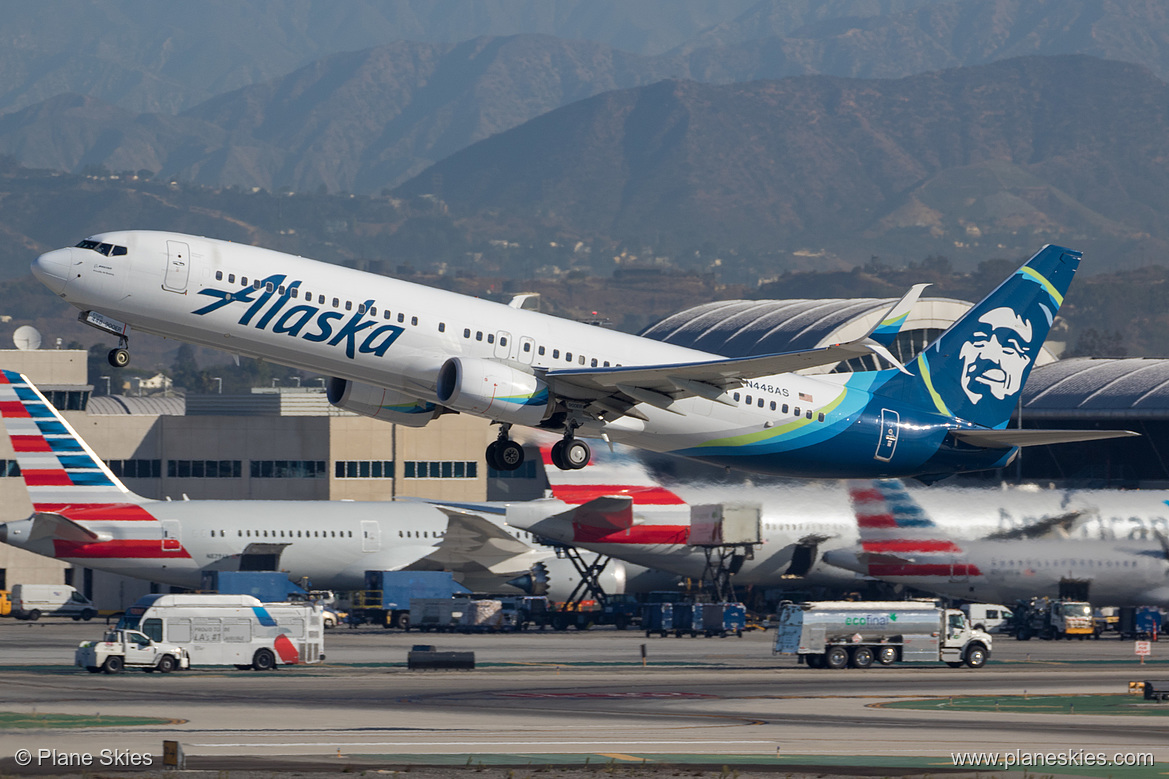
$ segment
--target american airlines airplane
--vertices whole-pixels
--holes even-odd
[[[27,519],[0,524],[0,541],[73,564],[147,580],[190,588],[200,587],[203,570],[283,570],[295,581],[307,577],[315,587],[342,590],[361,589],[365,570],[447,570],[471,590],[500,592],[510,579],[526,579],[515,592],[543,583],[550,597],[562,599],[576,586],[577,574],[568,561],[557,559],[550,548],[525,543],[522,532],[468,511],[438,507],[423,502],[207,501],[162,501],[146,499],[128,490],[35,387],[19,373],[0,369],[0,413],[33,506],[33,515]],[[620,563],[607,569],[603,583],[610,592],[623,592],[628,568]]]
[[[1070,597],[1104,606],[1169,605],[1169,493],[1164,491],[1088,492],[1095,509],[1073,509],[1074,514],[1083,514],[1084,530],[1094,540],[994,538],[976,541],[958,541],[952,533],[944,531],[899,481],[853,482],[850,494],[859,531],[859,547],[825,552],[824,561],[872,578],[954,598],[1003,604],[1035,596]],[[1107,521],[1107,516],[1130,528],[1118,538],[1108,531],[1119,523]]]
[[[818,477],[914,476],[933,479],[957,472],[1002,467],[1022,446],[1130,435],[1120,431],[1005,430],[1020,392],[1081,259],[1078,251],[1046,246],[936,340],[907,368],[896,363],[881,338],[899,328],[922,287],[914,287],[865,338],[806,351],[732,359],[256,247],[174,233],[126,231],[103,233],[37,257],[31,272],[54,293],[81,310],[80,320],[120,339],[109,358],[116,367],[128,364],[130,336],[137,330],[330,375],[329,399],[342,409],[417,427],[441,414],[460,411],[500,423],[498,439],[487,448],[486,462],[500,471],[521,466],[524,449],[509,436],[513,424],[562,432],[551,461],[561,469],[582,468],[592,456],[586,436],[752,471]],[[897,367],[886,370],[804,376],[790,372],[867,354],[878,354]]]

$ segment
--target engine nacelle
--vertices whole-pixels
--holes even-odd
[[[411,427],[422,427],[443,412],[440,406],[390,390],[358,382],[332,377],[327,381],[327,397],[331,405],[347,411]]]
[[[436,392],[438,399],[444,406],[458,411],[486,417],[499,421],[531,426],[539,424],[549,412],[550,395],[547,385],[533,375],[491,360],[455,357],[447,360],[439,371]]]

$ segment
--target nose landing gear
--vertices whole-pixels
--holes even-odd
[[[119,368],[125,368],[130,362],[130,354],[128,348],[128,340],[123,337],[119,337],[119,346],[108,353],[107,360],[112,367]]]

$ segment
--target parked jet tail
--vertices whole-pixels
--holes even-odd
[[[1081,259],[1080,252],[1048,244],[927,347],[909,367],[914,375],[894,374],[878,391],[882,395],[899,398],[984,427],[1000,429],[1006,427],[1028,376]]]
[[[871,576],[953,576],[956,570],[964,575],[978,575],[978,569],[962,561],[963,549],[951,538],[947,537],[909,494],[902,483],[896,480],[879,480],[870,482],[849,482],[850,498],[857,521],[861,550],[857,558]]]
[[[70,508],[70,516],[78,519],[93,518],[110,519],[114,517],[95,515],[113,507],[126,514],[141,513],[141,517],[128,516],[124,518],[154,519],[138,507],[150,501],[128,490],[27,378],[14,371],[0,370],[0,413],[35,510],[38,514],[58,512]]]

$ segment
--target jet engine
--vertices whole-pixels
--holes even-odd
[[[447,360],[439,371],[436,392],[439,401],[448,408],[501,421],[528,426],[538,425],[549,413],[550,394],[546,384],[533,375],[491,360],[455,357]]]
[[[362,415],[411,427],[422,427],[442,413],[442,408],[431,403],[390,390],[362,383],[333,377],[328,380],[326,391],[328,400],[333,406]]]

